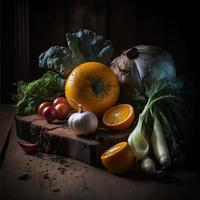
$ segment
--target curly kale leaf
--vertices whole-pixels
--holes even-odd
[[[42,53],[39,57],[39,67],[43,68],[47,68],[49,70],[55,71],[60,73],[61,74],[65,74],[69,73],[70,69],[70,67],[65,67],[68,66],[73,65],[73,63],[71,63],[70,64],[72,55],[70,50],[67,47],[55,46],[48,49],[48,50]]]
[[[42,68],[46,68],[50,70],[58,72],[66,77],[73,68],[80,64],[84,62],[92,61],[96,61],[101,62],[108,65],[111,63],[112,56],[114,52],[114,50],[112,46],[112,42],[108,40],[104,40],[102,36],[95,33],[95,32],[85,29],[72,34],[67,32],[66,37],[67,43],[67,47],[58,46],[54,46],[50,48],[39,56],[39,66]]]
[[[58,74],[57,73],[48,71],[48,72],[44,74],[41,78],[30,83],[26,83],[23,81],[19,81],[17,84],[17,110],[17,114],[21,115],[25,115],[32,114],[36,113],[37,111],[38,106],[44,101],[51,101],[55,98],[64,94],[64,88],[65,80]]]

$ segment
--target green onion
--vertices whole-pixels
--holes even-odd
[[[137,124],[137,125],[133,131],[130,135],[128,139],[128,142],[137,158],[140,159],[144,158],[148,153],[149,151],[149,145],[145,137],[145,127],[143,121],[144,121],[144,117],[141,115],[140,114],[139,120]]]
[[[152,118],[153,116],[154,121],[153,126],[153,131],[151,136],[152,148],[155,155],[160,164],[163,168],[168,168],[171,164],[171,160],[167,144],[165,140],[165,139],[161,123],[160,122],[160,121],[154,111]]]
[[[183,119],[178,116],[180,107],[184,105],[184,101],[180,94],[180,90],[183,85],[181,80],[177,79],[173,79],[171,80],[165,80],[159,81],[152,85],[147,87],[145,93],[148,100],[141,113],[135,128],[129,136],[128,142],[132,150],[136,157],[140,160],[144,160],[148,155],[150,151],[150,148],[152,148],[155,157],[158,161],[161,166],[161,171],[171,166],[172,159],[170,155],[176,155],[172,152],[175,152],[179,144],[177,140],[177,133],[173,130],[176,130],[181,123],[171,123],[177,118]],[[149,144],[147,138],[149,136],[151,136],[151,144]],[[149,134],[149,130],[152,130],[152,135]],[[169,108],[174,108],[170,110],[164,111]],[[170,152],[168,146],[170,143]],[[177,113],[173,111],[176,109]],[[178,121],[182,122],[181,120]]]

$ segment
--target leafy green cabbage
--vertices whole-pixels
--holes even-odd
[[[107,65],[111,63],[112,56],[114,52],[114,50],[112,46],[112,42],[108,40],[104,40],[102,36],[95,33],[95,32],[85,29],[72,34],[68,32],[66,35],[67,45],[66,47],[60,46],[55,46],[51,47],[46,51],[42,53],[39,57],[39,67],[58,72],[66,78],[70,71],[75,67],[80,64],[84,62],[92,61],[96,61],[101,62]]]

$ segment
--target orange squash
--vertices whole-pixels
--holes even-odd
[[[119,96],[120,90],[119,84],[117,79],[115,75],[110,68],[105,65],[101,63],[95,62],[87,62],[81,64],[74,69],[68,77],[65,86],[65,94],[68,101],[71,106],[74,110],[78,111],[78,108],[76,104],[73,100],[82,105],[84,109],[90,111],[94,113],[98,116],[100,116],[109,108],[115,104]]]

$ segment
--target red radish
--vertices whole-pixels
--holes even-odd
[[[38,145],[37,143],[33,144],[25,144],[18,141],[19,142],[17,142],[26,153],[31,154],[36,152]]]
[[[67,118],[67,117],[70,111],[70,107],[67,105],[63,103],[60,103],[55,106],[55,107],[57,118],[57,119],[62,120],[68,119]]]
[[[43,104],[42,102],[38,108],[38,114],[41,115],[42,115],[42,113],[45,107],[52,105],[52,103],[50,102],[43,102]]]
[[[48,106],[45,108],[44,109],[42,113],[43,117],[49,122],[51,122],[55,120],[56,118],[56,111],[54,107],[52,106]]]
[[[69,105],[69,104],[66,98],[62,97],[57,97],[53,102],[53,107],[54,107],[58,104],[62,103],[68,105]]]

